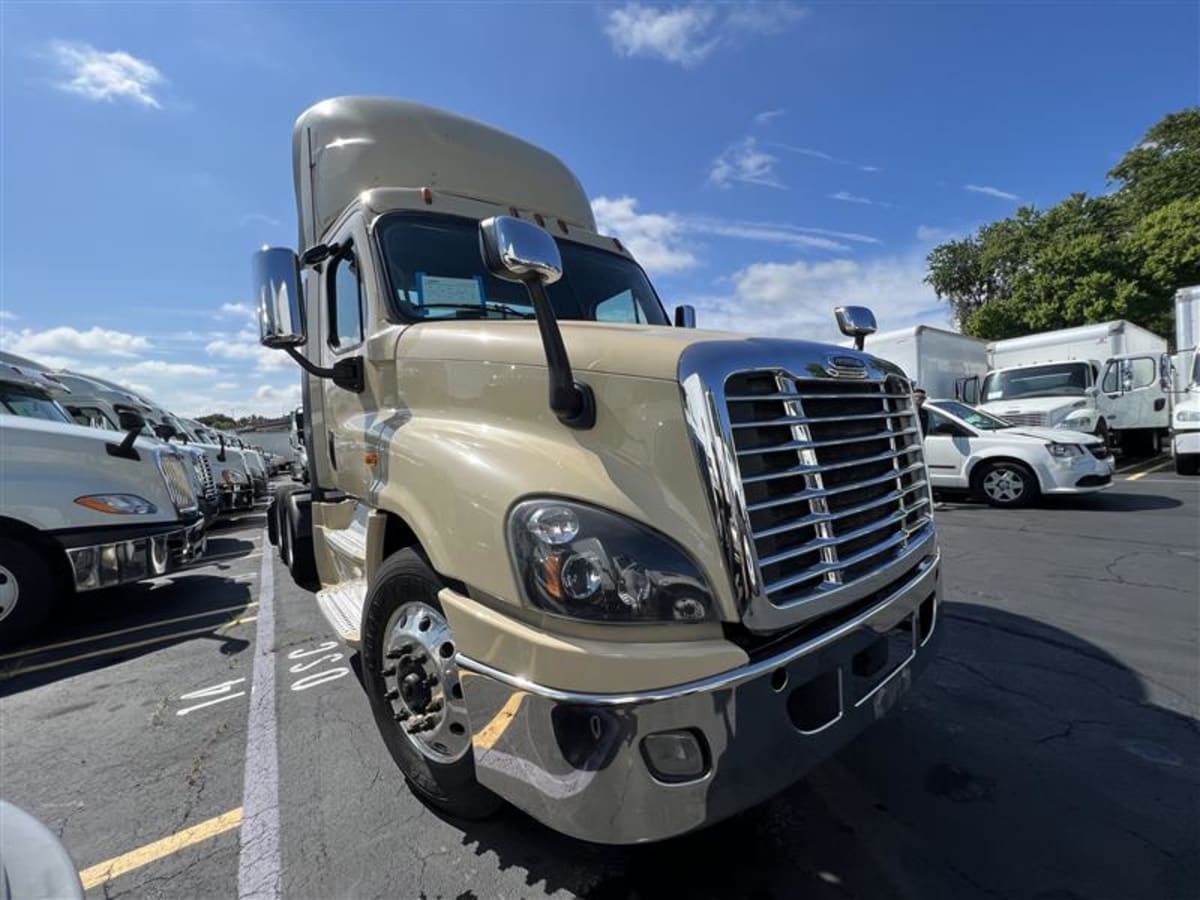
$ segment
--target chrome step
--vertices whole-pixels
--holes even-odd
[[[320,611],[342,641],[356,649],[361,646],[360,626],[367,587],[365,580],[354,580],[341,583],[318,591],[316,597]]]

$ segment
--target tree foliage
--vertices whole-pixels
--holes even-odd
[[[1163,335],[1172,333],[1174,289],[1200,282],[1200,106],[1166,116],[1107,175],[1116,190],[1098,198],[1077,192],[1046,211],[1023,206],[1011,217],[983,226],[973,235],[939,245],[929,254],[927,282],[949,303],[963,332],[991,340],[1119,318],[1127,319]]]

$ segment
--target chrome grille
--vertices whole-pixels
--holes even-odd
[[[1049,418],[1047,414],[1043,413],[1029,413],[1025,414],[1004,414],[1000,417],[1014,425],[1029,427],[1046,427],[1049,423]]]
[[[195,509],[197,505],[196,498],[192,486],[191,478],[182,459],[173,453],[159,453],[158,458],[158,465],[173,503],[178,511]]]
[[[732,375],[725,381],[725,400],[761,592],[773,607],[791,607],[865,580],[901,557],[931,524],[930,497],[922,454],[920,433],[907,383],[897,376],[875,381],[799,379],[781,371],[755,371]]]
[[[195,454],[195,466],[198,473],[204,499],[211,500],[216,499],[217,491],[212,472],[211,464],[206,454],[202,453]]]

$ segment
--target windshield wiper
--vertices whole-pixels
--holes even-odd
[[[430,309],[436,308],[460,310],[466,312],[475,312],[480,318],[488,312],[499,312],[505,318],[512,316],[524,319],[533,319],[536,315],[532,312],[525,312],[505,304],[497,302],[489,302],[485,304],[432,303],[423,304],[423,308]]]

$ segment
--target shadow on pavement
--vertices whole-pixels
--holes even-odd
[[[1167,510],[1181,507],[1184,503],[1176,498],[1158,495],[1107,490],[1099,493],[1072,495],[1043,495],[1031,504],[1032,508],[1051,510],[1078,510],[1100,512],[1134,512]],[[939,490],[934,494],[942,509],[974,509],[993,512],[998,515],[1004,515],[1011,510],[993,509],[982,500],[978,500],[962,492],[948,492]]]
[[[489,822],[453,823],[474,853],[526,872],[526,884],[548,893],[560,890],[595,900],[660,897],[749,898],[768,900],[797,897],[1019,897],[1037,900],[1193,896],[1200,873],[1196,836],[1200,831],[1200,737],[1195,720],[1149,704],[1139,676],[1101,648],[1031,619],[979,605],[948,603],[941,626],[949,629],[938,656],[902,706],[780,797],[705,831],[646,847],[618,848],[586,844],[555,834],[510,807]]]
[[[114,587],[67,598],[57,610],[55,624],[41,631],[32,645],[5,650],[0,656],[0,698],[162,650],[184,641],[201,640],[214,641],[223,655],[235,655],[250,646],[248,641],[221,633],[220,628],[245,613],[252,598],[253,585],[218,574],[191,572],[185,569],[151,583],[142,582]]]

